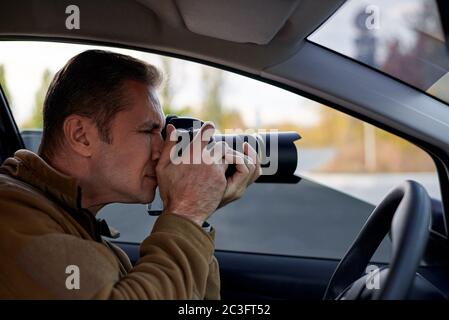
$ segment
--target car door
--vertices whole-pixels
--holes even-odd
[[[420,181],[427,187],[433,197],[440,197],[438,179],[433,161],[425,152],[408,142],[343,113],[298,95],[258,81],[230,73],[221,74],[229,83],[229,95],[242,97],[233,102],[243,101],[240,107],[229,110],[223,109],[204,116],[217,122],[228,123],[235,127],[244,126],[247,118],[255,120],[252,129],[263,128],[274,128],[298,131],[303,137],[298,145],[299,163],[297,174],[302,177],[301,183],[293,184],[257,183],[251,186],[241,199],[217,211],[209,221],[216,230],[216,255],[219,261],[223,299],[321,299],[333,271],[375,206],[392,187],[408,178]],[[102,209],[98,217],[107,219],[109,225],[119,230],[121,234],[120,238],[111,240],[126,252],[134,264],[139,260],[139,244],[150,232],[156,218],[147,214],[148,208],[144,205],[111,204]],[[41,131],[21,128],[21,135],[3,96],[1,110],[1,148],[2,160],[19,148],[25,147],[37,152]],[[172,59],[176,70],[183,69],[189,74],[194,68],[205,68],[211,82],[220,70],[178,59]],[[389,240],[386,238],[371,262],[378,267],[389,260],[390,253]],[[78,52],[85,50],[86,46],[67,44],[58,44],[65,51],[69,47]],[[309,123],[301,122],[294,127],[284,119],[307,118]],[[255,114],[247,115],[255,95],[262,97],[253,109]],[[126,51],[140,58],[146,58],[145,53],[134,51]],[[57,55],[59,46],[52,44],[51,52]],[[173,71],[167,78],[175,80],[179,74]],[[162,208],[157,200],[151,207],[156,210]],[[282,120],[268,124],[268,120],[276,119],[283,114]],[[33,43],[34,50],[46,45]],[[9,90],[23,94],[19,87]],[[195,112],[179,108],[175,112]],[[318,115],[321,121],[314,120],[312,114]],[[16,65],[26,64],[26,61],[17,61]],[[408,172],[402,170],[406,164]],[[276,107],[274,114],[270,109]]]
[[[349,245],[371,211],[373,206],[361,201],[308,180],[304,179],[297,185],[254,184],[242,199],[217,211],[210,222],[216,229],[216,255],[220,265],[221,285],[221,292],[223,300],[242,299],[295,299],[318,300],[322,298],[327,284],[339,261],[338,256],[342,254],[345,247]],[[112,205],[100,214],[122,233],[127,241],[115,241],[128,254],[134,264],[138,261],[140,239],[132,239],[130,235],[131,229],[134,235],[148,233],[155,218],[145,216],[145,207],[134,206],[135,213],[127,215],[133,222],[123,223],[124,212],[130,210],[129,205]],[[313,217],[308,216],[312,211],[303,208],[324,207],[320,204],[325,198],[338,199],[342,206],[336,209],[329,202],[328,211],[319,212]],[[271,194],[281,195],[280,199],[273,198],[263,202],[259,208],[254,206],[254,201]],[[320,252],[325,246],[319,241],[328,238],[333,245]],[[327,214],[332,221],[319,222]],[[306,227],[296,225],[302,218]],[[275,208],[284,201],[284,208]],[[384,243],[383,254],[389,250]],[[299,206],[292,205],[292,198]],[[332,231],[330,225],[337,226]]]

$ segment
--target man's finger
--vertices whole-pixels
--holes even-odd
[[[206,160],[208,164],[222,164],[226,162],[222,160],[224,158],[228,148],[227,143],[223,141],[218,141],[220,142],[214,142],[210,144],[205,148],[204,148],[202,152],[205,162]]]
[[[184,152],[183,156],[191,158],[188,159],[192,159],[193,163],[201,163],[201,155],[204,149],[208,144],[212,137],[215,132],[215,128],[212,122],[205,122],[202,126],[199,131],[197,131],[193,137],[192,141],[190,143],[187,147],[186,152]]]
[[[249,157],[252,161],[253,164],[257,164],[258,160],[258,156],[256,151],[251,147],[249,143],[245,142],[243,145],[243,153]]]
[[[166,130],[166,136],[161,154],[159,158],[158,164],[162,166],[166,166],[170,163],[170,159],[171,151],[174,150],[178,140],[176,131],[175,127],[171,124],[168,124]]]
[[[244,175],[248,174],[249,170],[246,164],[245,165],[245,160],[242,156],[242,154],[235,151],[235,150],[232,152],[227,152],[225,155],[225,160],[227,164],[234,164],[236,169],[236,174],[235,172],[233,176],[229,177],[230,178],[234,177],[235,175],[239,175],[243,174]]]
[[[243,148],[244,154],[245,154],[250,158],[252,159],[255,166],[252,176],[250,180],[250,183],[254,182],[260,175],[261,173],[260,162],[260,158],[255,149],[251,147],[251,145],[250,144],[245,142]]]
[[[211,122],[205,122],[195,136],[193,137],[192,144],[200,142],[202,146],[203,147],[207,145],[214,134],[215,132],[215,127],[213,123]]]

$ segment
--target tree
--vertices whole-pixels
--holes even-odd
[[[9,104],[9,106],[12,106],[12,102],[10,93],[7,86],[5,72],[4,65],[0,65],[0,84],[2,88],[7,100]]]
[[[24,123],[23,128],[43,128],[43,106],[46,94],[49,86],[53,77],[53,75],[49,69],[46,69],[42,76],[42,81],[40,86],[35,95],[35,103],[30,118]]]
[[[174,87],[170,79],[172,70],[170,58],[166,57],[162,57],[161,59],[163,72],[165,77],[163,86],[160,92],[160,96],[162,101],[163,109],[165,114],[173,114],[174,112],[172,106],[172,102],[174,94]]]
[[[221,95],[224,85],[224,73],[220,70],[209,68],[202,68],[202,78],[204,91],[203,98],[202,115],[205,120],[212,121],[216,124],[218,128],[222,128],[222,106]]]
[[[175,108],[172,103],[174,98],[176,94],[177,88],[171,79],[172,71],[172,59],[167,57],[162,57],[161,59],[163,72],[165,77],[165,79],[161,89],[159,95],[162,101],[163,110],[166,115],[170,114],[174,114],[179,116],[184,115],[191,115],[192,111],[190,107],[186,106],[181,108]],[[176,75],[179,77],[181,76],[178,74]]]
[[[232,110],[225,110],[221,115],[220,120],[221,130],[232,129],[246,129],[246,126],[244,121],[239,111],[238,110],[234,110],[230,109]]]

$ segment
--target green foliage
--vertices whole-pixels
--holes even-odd
[[[222,105],[221,96],[224,85],[224,76],[223,71],[217,69],[207,68],[203,67],[202,72],[203,98],[202,111],[202,115],[203,119],[214,122],[218,128],[223,128],[222,117],[222,111],[223,107]]]
[[[5,94],[7,100],[10,107],[12,107],[12,101],[10,93],[7,85],[6,78],[5,69],[3,65],[0,65],[0,84]]]
[[[303,137],[304,137],[300,144],[305,147],[325,147],[332,148],[337,151],[335,158],[320,171],[335,172],[402,172],[435,171],[434,163],[426,153],[409,142],[378,128],[374,128],[374,141],[375,165],[373,168],[367,167],[365,147],[366,142],[363,122],[333,109],[323,106],[321,110],[321,123],[314,127],[303,131],[299,130]]]
[[[53,74],[47,68],[42,75],[42,81],[40,86],[35,95],[35,101],[30,118],[23,124],[23,128],[43,128],[43,106],[46,94],[53,77]]]
[[[166,57],[161,58],[163,72],[165,77],[165,81],[162,87],[159,91],[159,95],[163,108],[165,114],[174,114],[180,116],[190,116],[200,118],[204,120],[213,121],[219,129],[240,128],[244,128],[244,122],[237,110],[227,110],[223,107],[222,100],[222,93],[224,86],[224,75],[223,71],[211,68],[203,67],[201,71],[202,79],[202,104],[200,113],[196,112],[196,108],[189,106],[185,106],[181,108],[173,106],[173,100],[177,93],[177,88],[171,78],[179,78],[180,74],[173,74],[173,60]]]
[[[173,68],[172,67],[172,59],[167,57],[161,57],[162,69],[164,76],[164,82],[161,88],[158,93],[161,100],[162,107],[165,115],[173,114],[180,116],[193,116],[194,111],[190,106],[186,106],[179,108],[174,107],[172,102],[177,93],[177,88],[171,80]]]

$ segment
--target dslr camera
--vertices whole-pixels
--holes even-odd
[[[233,149],[243,153],[243,145],[245,141],[257,152],[261,161],[262,175],[254,182],[259,183],[297,183],[302,179],[295,174],[298,163],[298,151],[294,142],[301,138],[299,134],[293,131],[285,132],[281,132],[274,130],[242,131],[237,131],[233,130],[230,134],[228,129],[224,134],[214,134],[210,142],[215,142],[224,141]],[[175,115],[168,115],[166,118],[165,127],[162,131],[163,138],[166,139],[166,128],[168,124],[172,124],[177,130],[178,144],[178,154],[181,154],[184,147],[188,145],[204,123],[202,120],[190,117],[179,117]],[[151,202],[148,206],[148,213],[151,215],[159,215],[161,210],[152,209]],[[226,172],[226,176],[231,176],[235,171],[235,165],[230,164]]]

